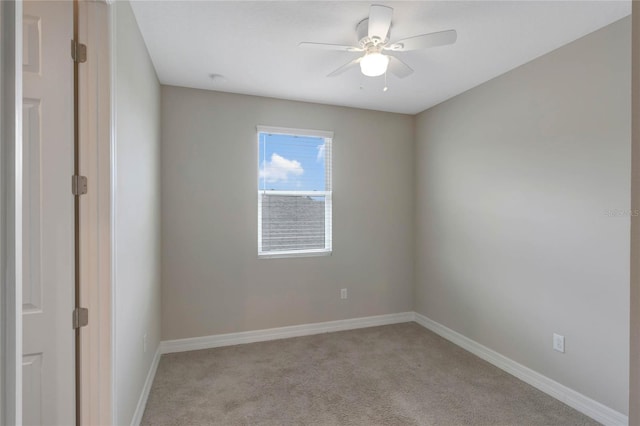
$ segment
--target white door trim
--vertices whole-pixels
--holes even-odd
[[[1,94],[0,117],[1,140],[0,167],[0,280],[0,317],[2,325],[0,332],[0,385],[1,389],[0,424],[22,424],[22,418],[22,230],[22,25],[22,1],[0,1],[0,16],[2,32],[0,36],[0,55],[2,66],[0,73]]]
[[[117,259],[116,254],[117,250],[116,227],[116,210],[117,166],[116,162],[117,154],[116,134],[117,122],[116,106],[117,56],[117,32],[116,13],[114,1],[106,0],[109,7],[109,61],[110,69],[108,74],[110,89],[109,97],[110,107],[110,141],[109,145],[111,154],[109,168],[111,173],[109,198],[110,204],[110,251],[111,257],[110,261],[111,284],[110,288],[112,301],[111,308],[111,387],[111,411],[112,419],[116,421],[118,412],[116,391],[117,387],[116,367],[117,363],[116,332],[116,287],[115,283],[117,268]]]

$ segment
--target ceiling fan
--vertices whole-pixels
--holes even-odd
[[[367,76],[374,77],[382,75],[389,71],[400,78],[404,78],[413,73],[413,69],[392,53],[430,48],[454,43],[457,38],[456,30],[449,30],[418,35],[393,42],[389,40],[393,12],[393,8],[380,5],[371,5],[369,16],[358,23],[356,30],[358,41],[358,46],[354,46],[309,42],[303,42],[299,44],[300,47],[349,52],[364,52],[364,55],[349,62],[330,73],[328,77],[339,75],[359,64],[362,73]]]

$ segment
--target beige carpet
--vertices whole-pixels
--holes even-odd
[[[165,355],[161,358],[143,419],[142,425],[463,425],[589,425],[597,423],[567,406],[489,364],[414,323],[401,324],[267,342]]]

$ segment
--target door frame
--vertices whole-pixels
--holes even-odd
[[[0,70],[0,135],[1,139],[0,166],[0,310],[1,325],[0,332],[1,343],[0,360],[0,424],[22,424],[22,230],[22,5],[21,1],[10,0],[0,2],[0,55],[2,66]]]
[[[79,66],[79,132],[80,174],[88,178],[88,191],[80,199],[80,305],[89,309],[89,325],[80,329],[80,415],[80,424],[95,425],[112,425],[113,404],[112,391],[113,352],[112,347],[112,321],[114,313],[112,306],[112,238],[112,220],[113,216],[112,201],[113,145],[112,140],[111,23],[112,3],[105,1],[79,0],[79,41],[87,45],[87,61]]]
[[[112,177],[111,44],[111,1],[80,0],[81,14],[80,41],[88,45],[87,63],[82,64],[80,75],[80,105],[85,114],[80,117],[80,131],[81,173],[89,178],[89,193],[81,199],[81,304],[90,309],[90,325],[82,330],[80,368],[82,380],[80,406],[82,424],[108,425],[112,423],[112,326],[113,313],[111,303],[112,271]],[[22,177],[22,0],[1,0],[0,5],[0,125],[0,414],[0,424],[22,424]]]

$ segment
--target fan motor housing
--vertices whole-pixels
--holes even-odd
[[[369,18],[365,18],[357,24],[356,29],[359,44],[364,50],[372,46],[382,45],[386,44],[389,40],[390,34],[390,29],[387,33],[384,40],[372,39],[368,36],[368,28]]]

